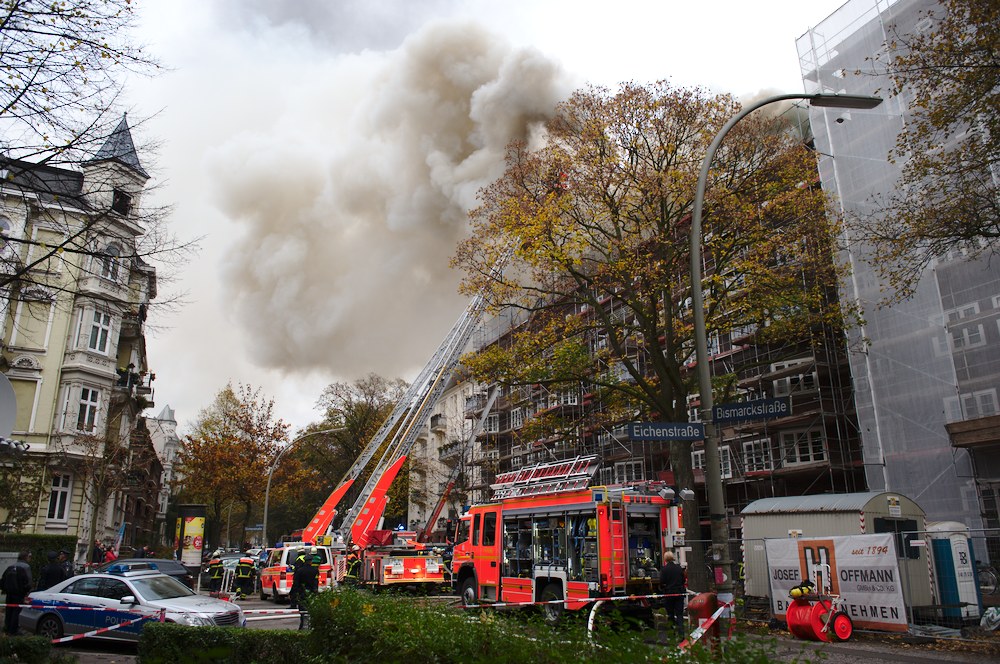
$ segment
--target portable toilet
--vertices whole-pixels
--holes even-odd
[[[945,623],[959,627],[967,623],[980,621],[981,613],[981,597],[977,581],[974,554],[968,527],[960,522],[951,521],[927,522],[927,538],[933,565],[935,592]]]
[[[896,492],[865,492],[859,493],[810,495],[759,499],[746,506],[741,513],[744,557],[745,595],[752,597],[770,597],[767,557],[764,553],[764,540],[773,538],[842,536],[881,533],[893,533],[905,600],[911,607],[932,605],[931,583],[924,537],[925,513],[914,501]]]

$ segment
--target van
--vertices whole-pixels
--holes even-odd
[[[293,585],[294,563],[300,553],[304,552],[306,556],[320,555],[319,574],[319,587],[320,591],[328,589],[333,585],[331,572],[333,558],[330,548],[325,546],[313,546],[302,543],[289,543],[283,546],[270,550],[268,557],[260,574],[260,600],[266,600],[272,596],[276,602],[287,598]]]

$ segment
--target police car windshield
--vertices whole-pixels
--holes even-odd
[[[132,582],[136,590],[142,598],[147,601],[165,600],[194,595],[193,591],[171,577],[167,576],[156,576],[147,578],[133,579]]]

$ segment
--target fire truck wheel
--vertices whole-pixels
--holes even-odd
[[[471,576],[462,581],[460,596],[461,595],[462,604],[467,607],[476,606],[478,603],[477,591],[475,578]]]
[[[268,598],[268,594],[265,592],[265,588],[262,583],[260,590],[260,600],[265,602]]]
[[[558,623],[564,612],[565,605],[561,603],[542,604],[542,611],[545,622],[550,625]],[[563,599],[562,585],[556,582],[552,582],[545,586],[543,590],[540,598],[542,602],[554,601]]]

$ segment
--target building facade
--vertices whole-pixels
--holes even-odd
[[[155,518],[155,497],[159,492],[160,475],[150,464],[151,440],[140,413],[152,405],[152,375],[146,358],[145,323],[149,303],[156,297],[156,271],[140,257],[136,246],[145,233],[141,211],[142,195],[149,177],[140,164],[127,122],[124,117],[94,157],[71,169],[11,160],[2,163],[4,178],[0,184],[0,227],[3,233],[0,366],[14,388],[17,412],[12,437],[30,444],[27,456],[38,473],[25,472],[22,482],[25,499],[35,504],[29,518],[12,521],[13,509],[1,516],[6,528],[26,532],[73,535],[78,538],[77,558],[82,560],[91,541],[147,537]]]
[[[150,432],[153,447],[162,469],[159,494],[156,503],[156,516],[158,527],[156,540],[160,545],[174,546],[174,532],[167,527],[173,483],[178,479],[174,470],[180,440],[177,434],[177,423],[174,411],[168,404],[156,417],[147,417],[146,422]]]
[[[987,259],[971,260],[959,254],[937,257],[924,273],[912,298],[888,307],[878,306],[888,285],[879,279],[867,258],[871,250],[863,243],[846,236],[846,259],[854,272],[841,296],[864,307],[865,324],[849,332],[851,376],[854,383],[866,475],[870,490],[901,492],[921,506],[930,520],[955,520],[980,529],[984,520],[1000,526],[997,512],[1000,466],[996,461],[1000,440],[998,393],[1000,386],[1000,265]],[[805,91],[885,95],[892,83],[884,75],[857,72],[871,70],[870,59],[898,34],[929,30],[934,22],[925,13],[938,5],[930,0],[852,0],[797,40]],[[872,197],[893,190],[901,167],[886,160],[911,112],[904,96],[892,97],[870,112],[812,108],[810,117],[819,154],[822,186],[834,195],[845,214],[863,215],[870,211]],[[954,446],[950,428],[960,433],[978,429],[976,439],[985,456],[976,466],[985,472],[977,485],[966,439]]]

